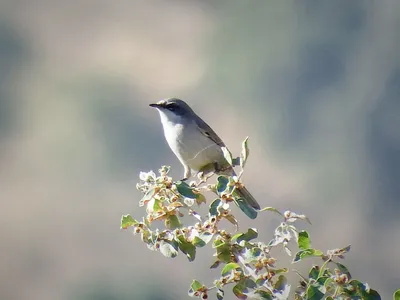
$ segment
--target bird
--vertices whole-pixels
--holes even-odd
[[[200,173],[212,170],[216,174],[232,176],[236,175],[233,168],[226,159],[222,149],[226,147],[224,143],[221,139],[209,125],[193,111],[191,107],[183,100],[176,98],[169,98],[148,105],[158,110],[163,128],[165,138],[170,148],[184,167],[184,178],[181,180],[186,180],[191,177],[192,171]],[[251,207],[256,210],[260,210],[259,204],[245,186],[242,185],[236,188],[237,194]]]

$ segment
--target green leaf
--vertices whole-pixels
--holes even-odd
[[[353,291],[349,291],[349,288],[346,288],[346,292],[347,291],[353,295],[357,295],[362,297],[362,299],[373,300],[380,300],[381,298],[378,292],[372,289],[370,289],[368,285],[361,282],[357,280],[350,280],[349,285],[353,287]]]
[[[224,296],[224,291],[222,289],[218,289],[216,295],[218,300],[222,300]]]
[[[162,211],[163,207],[162,206],[162,201],[154,198],[152,198],[147,204],[147,212],[151,212],[150,213]]]
[[[252,207],[248,204],[244,198],[239,198],[234,200],[238,207],[251,219],[255,219],[257,216],[257,211]]]
[[[319,275],[319,266],[314,266],[310,269],[309,274],[309,278],[312,279],[317,280],[317,279]]]
[[[333,278],[329,276],[325,276],[325,275],[323,276],[318,278],[318,283],[322,284],[322,282],[327,291],[333,290],[335,288],[336,284]]]
[[[311,248],[311,244],[308,232],[306,231],[300,231],[298,235],[298,247],[302,250],[309,249]]]
[[[370,289],[364,297],[363,299],[368,300],[381,300],[381,297],[378,292],[372,289]]]
[[[211,270],[213,268],[217,268],[220,264],[221,262],[218,260],[217,260],[210,266]]]
[[[219,207],[223,204],[221,200],[217,198],[218,199],[216,199],[210,204],[209,208],[209,212],[210,216],[215,216],[219,215],[218,207]]]
[[[230,215],[226,215],[223,217],[236,227],[236,230],[238,230],[238,223],[236,219],[233,215],[229,214]]]
[[[351,279],[351,275],[347,268],[347,267],[342,264],[338,263],[336,263],[337,266],[341,273],[346,274],[349,280]]]
[[[243,284],[247,287],[253,289],[254,289],[258,286],[257,285],[254,280],[253,280],[249,278],[245,278],[243,279],[242,280]]]
[[[121,218],[121,226],[120,224],[121,229],[127,229],[129,227],[134,226],[140,223],[134,219],[133,218],[132,216],[128,214],[129,215],[123,215]]]
[[[197,198],[197,194],[194,193],[193,190],[186,182],[182,181],[178,181],[174,183],[179,193],[183,196],[188,198],[195,199]]]
[[[197,198],[196,196],[196,201],[197,205],[201,205],[202,203],[206,203],[206,199],[204,195],[199,193],[200,194],[196,194]]]
[[[153,244],[151,238],[151,234],[149,230],[142,230],[141,233],[141,239],[144,243],[149,244]]]
[[[192,290],[197,291],[203,287],[203,283],[202,285],[199,281],[196,280],[193,280],[191,285],[191,289],[194,289]]]
[[[213,247],[216,248],[226,245],[226,243],[220,238],[216,238],[218,239],[215,239],[213,243]]]
[[[226,264],[222,270],[221,273],[222,276],[225,276],[229,274],[234,270],[238,270],[241,269],[240,265],[236,263],[231,262],[231,263]]]
[[[199,237],[202,240],[207,244],[211,241],[214,235],[212,233],[204,232],[200,234]]]
[[[276,273],[274,274],[287,273],[288,271],[288,269],[286,268],[281,268],[279,269],[274,269],[272,270]]]
[[[220,289],[218,289],[217,294],[217,299],[220,300],[224,299],[224,291]]]
[[[319,289],[317,285],[312,284],[306,289],[307,300],[318,300],[323,299],[324,295]]]
[[[294,263],[299,261],[302,259],[310,257],[319,257],[323,256],[323,252],[319,250],[313,249],[305,249],[297,252],[293,261]]]
[[[220,194],[225,191],[229,183],[229,178],[227,176],[220,175],[217,179],[218,183],[217,184],[217,190],[218,194]]]
[[[325,284],[326,283],[329,284],[329,282],[327,283],[327,280],[331,279],[330,277],[326,276],[322,276],[320,277],[315,278],[309,277],[311,278],[315,280],[316,280],[317,283],[326,287]],[[315,274],[316,273],[312,274],[315,275]]]
[[[271,294],[268,292],[264,290],[257,290],[253,293],[258,296],[257,299],[270,300],[272,300],[273,299]]]
[[[153,198],[155,190],[155,187],[153,187],[149,189],[139,202],[139,206],[143,206],[144,205]]]
[[[203,289],[204,287],[205,286],[198,281],[197,280],[193,280],[190,288],[188,292],[189,296],[193,297],[198,296],[194,294],[198,291],[204,290]]]
[[[246,263],[250,263],[254,261],[259,259],[262,253],[261,249],[257,247],[252,247],[254,248],[248,249],[245,248],[243,255],[245,259]]]
[[[247,232],[245,233],[239,233],[234,235],[231,239],[234,243],[235,242],[239,243],[244,240],[246,241],[249,241],[253,239],[258,237],[258,233],[256,228],[249,228]]]
[[[393,295],[393,300],[400,300],[400,289],[398,289]]]
[[[239,283],[235,285],[232,290],[235,296],[240,299],[247,299],[247,297],[244,293],[245,286],[243,286],[243,285]]]
[[[278,279],[274,285],[274,288],[280,291],[285,289],[287,284],[287,280],[285,276],[281,275],[278,278]]]
[[[216,248],[217,252],[217,256],[218,260],[219,260],[226,263],[230,263],[231,261],[231,254],[232,254],[230,245],[220,240],[214,240],[214,247]]]
[[[245,165],[248,157],[249,155],[248,138],[247,136],[244,141],[242,143],[242,149],[241,154],[240,165],[243,169]]]
[[[166,241],[162,240],[161,242],[160,240],[160,251],[163,255],[167,257],[172,258],[176,257],[178,254],[178,250],[177,252],[178,246],[178,245],[176,241]]]
[[[277,213],[282,216],[283,216],[283,214],[275,208],[271,207],[266,207],[262,209],[261,208],[260,212],[265,211],[271,211]]]
[[[223,248],[222,250],[217,253],[217,258],[221,261],[223,262],[228,263],[231,261],[231,253],[230,248]]]
[[[232,162],[232,166],[237,166],[241,164],[241,159],[238,157],[234,158],[233,158]]]
[[[224,157],[229,164],[229,165],[233,165],[232,164],[233,161],[231,152],[225,147],[221,147]]]
[[[243,278],[240,282],[233,287],[233,293],[240,299],[247,299],[247,295],[246,294],[250,292],[249,289],[254,289],[258,286],[257,285],[253,280],[247,278]]]
[[[202,247],[206,245],[205,241],[204,241],[200,238],[196,236],[195,236],[193,240],[192,244],[197,247]]]
[[[196,247],[191,243],[185,240],[184,236],[182,235],[181,235],[177,237],[177,243],[178,241],[179,248],[187,257],[189,261],[193,261],[195,259],[196,251]]]
[[[179,218],[175,215],[169,215],[165,220],[165,224],[166,228],[170,229],[171,230],[178,228],[179,228],[183,225],[182,224]]]

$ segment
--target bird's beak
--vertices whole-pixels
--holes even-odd
[[[160,105],[155,103],[149,104],[150,107],[156,108],[160,107]]]

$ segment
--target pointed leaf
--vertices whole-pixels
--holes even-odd
[[[235,158],[233,158],[232,162],[232,166],[236,166],[241,165],[241,158],[237,157]]]
[[[351,275],[347,268],[347,267],[342,264],[338,263],[336,263],[337,266],[341,273],[346,274],[349,280],[351,279]]]
[[[309,300],[319,300],[323,299],[324,294],[320,291],[317,285],[312,284],[307,288],[306,292],[307,298]]]
[[[139,202],[139,206],[143,206],[144,205],[153,198],[155,191],[155,187],[153,187],[149,189]]]
[[[314,266],[310,269],[309,274],[309,278],[312,279],[317,280],[317,279],[319,275],[319,266]]]
[[[189,186],[186,182],[182,181],[178,181],[174,183],[179,193],[183,196],[188,198],[195,199],[197,198],[197,194],[193,192],[193,188]]]
[[[261,249],[257,247],[254,247],[250,249],[245,248],[243,255],[246,263],[250,263],[259,259],[262,253]]]
[[[166,228],[173,230],[172,229],[180,228],[182,225],[182,224],[179,218],[175,215],[169,215],[165,220],[165,224]]]
[[[253,293],[256,295],[257,295],[257,299],[267,300],[271,300],[274,299],[270,293],[264,290],[257,290]]]
[[[219,175],[217,179],[218,183],[217,184],[217,192],[220,194],[225,191],[229,183],[229,178],[227,176]]]
[[[196,247],[191,243],[185,240],[184,236],[181,235],[176,238],[179,240],[177,240],[179,247],[179,248],[187,257],[189,261],[193,261],[195,258],[196,251]]]
[[[233,289],[233,293],[240,299],[246,299],[249,297],[245,294],[251,293],[249,289],[254,289],[258,286],[257,285],[253,280],[247,278],[243,278],[237,285],[235,285]]]
[[[279,214],[279,215],[283,216],[283,215],[280,211],[275,208],[271,207],[266,207],[262,209],[261,208],[260,212],[265,211],[271,211]]]
[[[235,296],[239,299],[247,299],[247,297],[244,293],[245,286],[243,286],[243,285],[239,283],[235,285],[232,290]]]
[[[193,280],[191,286],[191,287],[194,291],[198,291],[199,289],[203,287],[203,283],[202,285],[199,281],[196,280]]]
[[[232,163],[233,161],[231,152],[225,147],[221,147],[221,149],[223,153],[225,160],[230,164],[228,165],[232,165]]]
[[[199,236],[199,238],[205,242],[205,244],[208,244],[212,239],[214,235],[213,234],[208,232],[203,232],[205,233],[201,233]]]
[[[236,230],[238,230],[238,223],[236,219],[233,215],[229,214],[228,215],[224,215],[224,218],[227,220],[236,227]]]
[[[166,241],[162,240],[164,241],[160,241],[160,251],[163,255],[167,257],[172,258],[176,257],[178,254],[178,250],[177,252],[178,246],[179,245],[175,242],[177,241]]]
[[[224,296],[224,291],[222,289],[218,289],[216,295],[218,300],[222,300]]]
[[[287,280],[285,276],[281,275],[278,278],[278,279],[274,285],[274,287],[275,289],[280,291],[281,290],[285,290],[285,289],[287,285]]]
[[[252,207],[248,204],[244,198],[239,198],[234,200],[238,207],[251,219],[255,219],[257,216],[257,211]]]
[[[210,266],[211,270],[213,268],[217,268],[220,264],[221,262],[218,260],[217,260]]]
[[[245,165],[248,157],[249,155],[248,141],[248,137],[246,137],[244,141],[242,143],[242,149],[241,154],[240,165],[243,169]]]
[[[222,205],[223,204],[221,200],[217,198],[218,199],[216,199],[210,204],[209,208],[209,212],[210,216],[215,216],[219,215],[218,207]]]
[[[300,231],[298,235],[298,247],[302,250],[303,250],[311,248],[311,244],[308,232],[306,231]]]
[[[309,257],[319,257],[323,256],[323,252],[319,250],[313,249],[304,249],[306,250],[301,250],[297,252],[293,261],[294,263],[299,261],[302,259]]]
[[[198,206],[199,204],[199,207],[202,203],[206,203],[206,199],[204,195],[200,193],[195,195],[197,196],[196,198],[196,202]]]
[[[222,270],[221,273],[222,277],[223,276],[229,275],[233,270],[237,270],[241,269],[239,264],[231,262],[231,263],[226,264]]]
[[[200,238],[196,236],[193,239],[192,244],[197,247],[202,247],[206,245],[205,241],[204,241]]]
[[[247,232],[245,233],[240,233],[235,235],[230,239],[234,242],[240,243],[242,240],[249,241],[253,239],[258,237],[258,233],[256,228],[249,228]]]
[[[132,216],[128,214],[129,215],[123,215],[121,218],[121,226],[120,224],[121,229],[127,229],[129,227],[134,226],[140,223],[134,219],[133,218]]]

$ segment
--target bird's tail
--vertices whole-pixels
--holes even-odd
[[[240,186],[242,187],[237,187],[235,190],[237,195],[245,200],[247,204],[256,210],[260,210],[261,209],[259,204],[252,195],[245,187],[246,186]],[[218,174],[221,174],[229,176],[235,176],[236,174],[232,167],[231,168],[226,170],[218,172]]]
[[[260,210],[260,206],[259,204],[247,189],[243,186],[239,188],[236,188],[236,190],[235,190],[239,196],[245,200],[248,205],[257,210]]]

